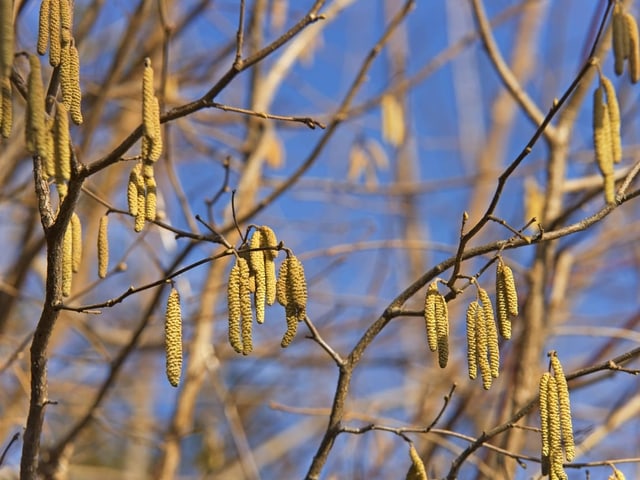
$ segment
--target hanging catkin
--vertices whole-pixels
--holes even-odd
[[[436,302],[436,319],[437,341],[438,359],[440,368],[445,368],[448,362],[449,350],[448,342],[449,340],[449,330],[448,309],[446,301],[442,295],[438,294]]]
[[[39,55],[45,55],[49,41],[49,27],[50,5],[50,0],[42,0],[41,3],[39,13],[38,35],[37,46],[37,51]]]
[[[70,139],[68,119],[68,111],[63,103],[59,103],[57,106],[54,125],[55,137],[55,142],[54,146],[55,150],[54,157],[55,175],[56,183],[59,187],[69,181],[71,170]]]
[[[278,254],[278,250],[264,250],[263,253],[264,257],[265,277],[265,292],[267,305],[273,305],[276,299],[276,285],[275,260]],[[261,247],[265,248],[272,247],[276,247],[278,244],[277,238],[274,231],[269,227],[265,225],[260,227],[261,237]]]
[[[480,370],[484,389],[489,390],[492,384],[492,373],[491,364],[488,359],[488,347],[487,324],[484,311],[485,307],[484,304],[479,304],[478,311],[476,317],[475,329],[476,345],[476,352],[477,364]]]
[[[13,15],[13,0],[0,0],[0,78],[6,78],[10,76],[13,64],[14,50],[14,38]]]
[[[241,316],[240,285],[241,281],[240,276],[240,267],[236,258],[236,262],[230,271],[227,288],[228,322],[228,331],[229,341],[234,350],[238,353],[242,353],[243,350],[240,324]]]
[[[565,454],[567,461],[572,461],[575,457],[575,447],[571,415],[571,411],[569,393],[567,382],[563,370],[562,366],[556,352],[552,351],[550,354],[551,364],[556,382],[557,386],[558,401],[559,407],[560,421]]]
[[[500,334],[504,339],[511,339],[511,317],[518,316],[518,302],[517,295],[513,273],[510,267],[503,262],[502,257],[498,261],[496,271],[496,309]]]
[[[83,122],[83,118],[81,108],[82,95],[80,85],[80,66],[79,53],[73,41],[72,42],[69,51],[69,74],[71,81],[70,87],[71,89],[71,102],[69,109],[72,121],[77,125],[81,125]]]
[[[436,313],[436,304],[439,293],[437,286],[437,282],[433,281],[428,287],[425,299],[424,308],[424,315],[429,349],[433,352],[437,351],[438,345],[437,318]]]
[[[0,124],[1,126],[0,133],[4,139],[10,137],[13,121],[13,112],[12,91],[11,80],[7,77],[1,78],[0,93]]]
[[[182,367],[182,324],[179,292],[174,288],[172,288],[168,297],[166,308],[165,321],[165,341],[166,363],[166,373],[168,380],[173,387],[177,387],[179,383]]]
[[[476,325],[479,307],[478,301],[472,301],[469,305],[466,312],[467,352],[468,370],[469,378],[473,381],[477,376],[477,357],[476,334]]]
[[[61,46],[61,35],[60,2],[63,0],[50,0],[49,27],[49,62],[52,67],[56,67],[60,64]]]
[[[26,145],[27,149],[31,154],[43,157],[46,155],[46,150],[47,136],[45,126],[45,115],[44,92],[41,75],[41,68],[39,58],[34,55],[29,55],[30,71],[28,78],[27,106],[26,135]]]
[[[108,270],[109,256],[108,231],[108,216],[105,215],[101,217],[99,225],[97,246],[98,260],[98,274],[100,278],[105,278]]]
[[[603,94],[603,87],[599,85],[594,92],[593,101],[593,140],[597,163],[604,181],[605,202],[612,203],[615,201],[613,155],[613,142],[612,144],[609,110],[607,105],[604,101]]]
[[[628,59],[629,76],[632,83],[637,83],[640,79],[640,44],[639,39],[638,26],[634,16],[627,12],[623,14],[626,25],[626,29],[629,44]]]
[[[499,375],[499,367],[500,361],[498,339],[493,308],[490,298],[486,290],[479,288],[479,298],[482,304],[482,308],[484,319],[487,345],[491,376],[496,379]]]
[[[548,385],[550,377],[550,373],[546,372],[541,376],[539,383],[539,407],[541,427],[541,440],[542,446],[541,451],[543,457],[550,457],[550,447],[549,424],[548,399]]]
[[[611,81],[606,77],[602,75],[601,82],[606,94],[606,101],[608,108],[610,135],[612,147],[612,158],[614,163],[619,163],[622,158],[621,135],[621,129],[620,108],[615,89]]]
[[[128,210],[130,214],[135,217],[137,215],[138,207],[138,184],[140,181],[139,177],[141,174],[141,164],[137,162],[130,173],[127,188],[127,198]]]
[[[414,479],[419,480],[429,480],[426,471],[425,466],[414,445],[411,442],[409,450],[409,454],[412,464],[411,470],[414,471],[412,475]]]
[[[242,351],[243,355],[248,355],[253,350],[252,337],[253,315],[251,307],[251,300],[249,288],[249,283],[250,271],[248,263],[245,259],[240,257],[238,258],[240,281],[239,295],[240,297],[241,321],[241,334],[243,347]]]
[[[82,255],[82,228],[80,220],[77,214],[74,212],[72,215],[70,224],[72,231],[72,270],[75,274],[79,271],[81,263]]]
[[[62,295],[66,297],[70,295],[72,283],[73,263],[73,237],[71,224],[68,224],[63,238],[62,259]]]
[[[154,177],[145,177],[145,194],[146,192],[145,201],[145,219],[149,221],[155,221],[156,217],[157,207],[157,186]]]
[[[254,301],[256,313],[256,321],[261,324],[264,323],[266,295],[266,276],[264,255],[262,250],[260,250],[262,243],[262,232],[255,229],[250,241],[249,263],[250,263],[251,274],[254,278],[255,285],[254,297]]]

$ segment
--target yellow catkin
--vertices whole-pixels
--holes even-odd
[[[50,118],[45,121],[46,140],[45,145],[44,168],[47,178],[50,179],[55,177],[55,142],[53,132],[55,120],[54,118]]]
[[[303,265],[295,255],[291,254],[287,260],[289,264],[287,276],[287,305],[293,307],[298,321],[302,321],[306,318],[307,295],[307,285]]]
[[[163,143],[161,131],[160,114],[159,102],[157,98],[153,96],[153,125],[154,135],[152,140],[151,138],[151,147],[149,151],[149,160],[154,162],[160,159],[163,149]]]
[[[145,219],[149,221],[155,221],[157,212],[157,186],[154,177],[145,177],[144,181],[145,181],[146,196],[145,197]]]
[[[143,229],[145,225],[146,215],[146,197],[145,182],[143,176],[139,175],[137,178],[137,202],[136,200],[137,209],[135,218],[134,229],[135,232],[139,232]]]
[[[507,339],[511,339],[511,317],[518,316],[518,299],[512,269],[500,259],[498,262],[496,273],[496,308],[498,316],[500,333],[503,338]]]
[[[50,4],[50,0],[42,0],[40,7],[39,16],[38,32],[37,47],[37,51],[39,55],[45,55],[49,41],[49,26]]]
[[[628,61],[629,75],[631,82],[635,84],[640,80],[640,48],[638,26],[634,16],[627,12],[624,15],[629,45]]]
[[[276,298],[276,285],[275,260],[278,254],[278,250],[263,250],[265,273],[265,292],[267,305],[274,305]],[[261,226],[260,229],[262,242],[261,247],[265,248],[270,247],[274,247],[278,245],[277,238],[274,231],[269,226]]]
[[[424,315],[429,349],[433,352],[437,351],[438,343],[437,323],[436,314],[436,303],[438,295],[437,282],[433,281],[428,287],[425,299],[424,308]]]
[[[622,158],[621,135],[621,129],[620,108],[615,89],[611,81],[602,75],[601,82],[606,94],[606,101],[608,108],[610,135],[612,146],[612,155],[614,163],[619,163]]]
[[[74,273],[78,272],[80,268],[82,257],[82,226],[78,215],[74,212],[71,217],[72,239],[72,269]]]
[[[593,101],[593,140],[597,163],[603,176],[606,176],[613,173],[613,168],[612,147],[610,135],[610,123],[608,109],[603,97],[603,89],[600,85],[594,92]]]
[[[613,465],[610,465],[613,471],[611,475],[608,478],[608,480],[626,480],[625,475]]]
[[[150,59],[145,57],[144,66],[142,88],[142,109],[143,131],[144,135],[150,140],[154,140],[155,131],[154,127],[155,123],[154,116],[154,109],[153,105],[155,96],[154,93],[154,74]]]
[[[62,295],[66,297],[70,295],[72,283],[73,263],[73,236],[71,224],[69,224],[66,229],[63,240],[62,257]]]
[[[262,250],[260,250],[262,242],[262,234],[260,230],[255,230],[250,241],[249,263],[251,274],[255,280],[254,302],[256,314],[256,322],[262,324],[264,321],[266,297],[266,277],[264,255]]]
[[[562,451],[561,428],[559,407],[557,389],[557,383],[555,377],[549,376],[547,384],[547,407],[548,419],[549,441],[549,455],[551,462],[551,471],[554,470],[555,459],[557,459],[557,453]]]
[[[483,307],[482,309],[485,322],[486,336],[487,345],[491,376],[496,379],[499,375],[499,369],[500,361],[498,339],[497,331],[492,303],[488,294],[485,289],[479,288],[479,297]]]
[[[542,446],[541,451],[543,457],[549,457],[550,453],[549,421],[548,404],[548,385],[550,376],[549,372],[545,372],[541,377],[539,384],[539,407],[541,427],[541,442]]]
[[[71,37],[70,30],[62,29],[61,40],[60,65],[59,69],[60,73],[60,87],[62,95],[62,102],[69,111],[72,99],[72,83],[70,65],[70,57]]]
[[[243,346],[242,355],[248,355],[253,350],[252,337],[253,315],[251,307],[251,302],[249,286],[250,269],[248,263],[245,259],[240,257],[238,261],[240,272],[240,291],[241,327],[241,333]]]
[[[108,270],[109,256],[108,231],[108,216],[105,215],[101,217],[99,224],[97,247],[98,259],[98,276],[101,278],[105,278]]]
[[[449,350],[448,342],[449,340],[449,328],[448,309],[446,301],[442,295],[438,294],[436,301],[436,319],[437,341],[438,359],[440,368],[445,368],[448,362]]]
[[[47,139],[45,117],[44,90],[41,75],[41,65],[38,57],[34,55],[29,55],[30,71],[28,78],[27,116],[26,129],[26,142],[27,150],[32,154],[44,157],[46,153],[46,145]]]
[[[470,379],[473,380],[477,377],[477,355],[476,332],[476,324],[479,307],[478,301],[472,301],[467,308],[466,317],[467,347],[468,375]]]
[[[72,17],[71,8],[69,2],[71,0],[60,0],[60,25],[63,30],[71,30],[72,26]]]
[[[80,85],[80,68],[79,53],[72,41],[69,51],[69,73],[71,80],[70,89],[71,87],[71,103],[69,109],[72,121],[77,125],[81,125],[83,122],[83,118],[81,108],[82,95]]]
[[[288,311],[286,317],[287,329],[282,339],[281,344],[281,348],[286,348],[292,342],[296,335],[297,331],[298,319],[290,307],[287,307]]]
[[[0,111],[1,109],[0,122],[1,126],[0,133],[2,137],[7,138],[10,136],[13,122],[13,113],[12,90],[10,78],[6,77],[2,79],[0,87],[1,99]]]
[[[412,464],[412,468],[414,472],[413,478],[417,480],[429,480],[426,471],[425,466],[414,445],[411,442],[409,450],[409,454]]]
[[[0,78],[2,78],[10,76],[12,68],[14,53],[14,38],[13,15],[13,0],[0,0]]]
[[[483,387],[485,390],[489,390],[492,384],[492,380],[491,365],[488,359],[488,350],[487,331],[484,310],[484,306],[479,305],[476,317],[475,331],[476,337],[476,355],[478,367],[479,367],[483,383]]]
[[[133,168],[130,173],[127,188],[127,198],[128,210],[131,215],[135,217],[137,215],[138,203],[138,189],[139,177],[141,174],[141,164],[137,163]]]
[[[70,141],[68,118],[68,112],[64,104],[60,103],[57,106],[54,125],[55,137],[55,142],[54,146],[55,150],[55,177],[57,185],[63,184],[70,180],[71,166],[71,161],[69,141]]]
[[[168,297],[166,308],[165,321],[165,342],[166,364],[166,373],[169,383],[174,387],[178,386],[180,379],[182,367],[182,322],[179,292],[174,288],[172,288]]]
[[[288,301],[287,287],[288,281],[288,268],[289,266],[288,259],[285,259],[282,263],[279,269],[279,272],[276,284],[276,296],[278,303],[286,308]]]
[[[575,446],[572,423],[570,401],[568,386],[562,366],[556,352],[550,352],[551,364],[554,374],[557,386],[558,399],[560,415],[560,420],[565,453],[567,461],[572,461],[575,457]]]
[[[49,62],[51,66],[56,67],[60,64],[61,44],[61,35],[60,0],[50,0],[49,27]]]
[[[228,323],[228,335],[230,344],[237,353],[242,353],[243,349],[242,342],[240,325],[241,315],[240,288],[241,279],[240,278],[240,267],[236,259],[235,265],[231,268],[227,285]]]

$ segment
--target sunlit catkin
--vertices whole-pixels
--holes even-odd
[[[424,315],[429,349],[433,352],[437,351],[438,345],[437,319],[436,317],[436,304],[439,293],[437,286],[437,282],[433,281],[428,287],[425,299],[424,308]]]
[[[179,292],[174,288],[172,288],[168,297],[166,308],[165,321],[165,342],[166,364],[166,373],[168,381],[173,387],[177,387],[179,383],[182,367],[182,322]]]
[[[620,162],[622,158],[621,135],[621,129],[620,110],[615,89],[611,81],[603,75],[600,79],[606,95],[606,101],[608,108],[609,123],[613,162],[616,163]]]
[[[275,259],[279,253],[278,250],[264,250],[263,253],[264,257],[265,277],[265,293],[267,305],[273,305],[276,299],[276,284],[275,263]],[[276,247],[278,244],[277,238],[274,231],[269,227],[265,225],[260,227],[261,237],[261,248]]]
[[[145,188],[146,192],[145,201],[145,219],[149,221],[155,221],[157,212],[157,186],[154,177],[145,177]]]
[[[152,127],[154,132],[154,136],[151,140],[151,143],[149,152],[148,159],[154,162],[160,159],[163,149],[163,142],[161,133],[160,114],[159,101],[154,95],[152,104],[153,116],[153,123]]]
[[[500,357],[499,352],[498,338],[493,307],[489,296],[485,289],[479,288],[479,297],[482,304],[482,309],[485,322],[487,348],[491,374],[493,378],[497,378],[499,374]]]
[[[572,423],[570,401],[568,386],[562,366],[556,352],[552,351],[550,354],[551,364],[554,374],[557,386],[557,391],[561,426],[563,442],[567,461],[572,461],[575,457],[575,446]]]
[[[46,153],[46,147],[47,137],[45,127],[45,115],[44,92],[41,75],[41,65],[38,57],[34,55],[29,55],[30,71],[28,78],[27,106],[26,137],[26,146],[28,151],[32,154],[44,157]]]
[[[241,281],[240,276],[240,267],[237,260],[230,271],[227,288],[228,322],[228,331],[229,341],[233,349],[238,353],[242,353],[243,349],[242,343],[240,322],[241,318],[240,285]]]
[[[0,0],[0,78],[8,77],[11,73],[14,54],[14,39],[13,16],[13,0]]]
[[[469,305],[466,312],[467,352],[468,370],[469,378],[473,381],[477,376],[477,356],[476,333],[476,325],[479,308],[479,305],[477,301],[472,301]]]
[[[639,39],[638,26],[634,16],[627,12],[624,15],[629,45],[628,60],[629,76],[632,83],[637,83],[640,79],[640,44]]]
[[[548,385],[550,376],[549,372],[544,372],[539,382],[539,407],[541,427],[541,443],[542,445],[541,450],[542,456],[549,457],[550,453],[549,421],[548,402]]]
[[[626,479],[623,473],[619,470],[612,464],[610,465],[613,471],[611,475],[608,478],[608,480],[626,480]]]
[[[71,102],[69,109],[72,121],[77,125],[81,125],[83,122],[83,118],[81,109],[82,95],[80,85],[80,68],[79,53],[73,41],[69,49],[69,74],[71,81],[70,87],[71,89]]]
[[[82,226],[78,215],[74,212],[72,215],[70,224],[72,232],[72,269],[74,273],[78,272],[80,268],[82,257]]]
[[[155,130],[154,109],[153,105],[155,96],[154,93],[154,74],[150,58],[145,58],[144,65],[142,88],[142,108],[143,130],[144,135],[151,140],[153,140],[155,136]]]
[[[68,119],[68,111],[63,103],[58,103],[56,109],[54,128],[55,134],[55,142],[54,146],[55,150],[54,156],[55,162],[55,178],[57,184],[62,184],[69,181],[71,170],[70,139]]]
[[[68,224],[63,238],[62,259],[62,295],[66,297],[70,295],[72,283],[73,263],[73,237],[71,224]]]
[[[137,207],[134,225],[134,231],[138,232],[142,231],[145,225],[146,215],[146,194],[144,178],[139,175],[137,185],[137,202],[136,200]]]
[[[60,0],[60,21],[61,29],[70,31],[72,28],[72,15],[70,3],[69,4],[70,0]]]
[[[49,41],[49,26],[50,4],[50,0],[42,0],[41,3],[39,13],[38,35],[37,44],[37,51],[39,55],[45,55]]]
[[[417,480],[429,480],[426,471],[425,466],[414,445],[411,442],[409,450],[409,454],[412,464],[412,468],[414,472],[413,478]]]
[[[593,140],[597,163],[603,176],[613,174],[613,163],[610,122],[608,108],[603,97],[603,89],[600,85],[594,92],[593,101]]]
[[[105,278],[108,270],[109,256],[108,231],[108,216],[105,215],[101,217],[99,224],[97,247],[98,257],[98,276],[101,278]]]
[[[288,271],[289,263],[287,258],[281,264],[276,284],[276,296],[278,303],[286,308],[288,301],[288,294],[287,290],[288,278]]]
[[[297,320],[302,322],[306,316],[307,298],[308,300],[306,279],[303,265],[295,255],[291,254],[287,260],[289,264],[287,276],[288,305],[292,305],[295,309]]]
[[[141,171],[141,164],[137,163],[133,168],[130,173],[127,188],[127,198],[128,210],[130,214],[135,217],[137,215],[138,205],[138,183],[142,180],[140,179]]]
[[[550,375],[547,384],[547,412],[548,416],[549,442],[549,456],[551,460],[551,471],[553,469],[554,458],[559,450],[561,453],[562,446],[560,416],[557,389],[557,384],[556,379]]]
[[[282,339],[281,343],[281,347],[285,348],[290,345],[290,344],[296,336],[298,323],[298,319],[294,312],[287,306],[286,317],[287,329]]]
[[[4,139],[10,137],[13,121],[13,113],[12,90],[10,78],[6,77],[1,79],[0,90],[1,101],[0,102],[0,126],[1,124],[0,133]]]
[[[253,350],[252,337],[253,315],[251,307],[251,300],[249,288],[249,283],[250,271],[248,263],[245,259],[240,257],[238,259],[240,278],[240,289],[239,289],[241,316],[241,334],[243,346],[242,351],[243,355],[248,355]]]
[[[71,34],[69,30],[63,29],[61,35],[61,42],[60,65],[59,70],[60,88],[62,95],[62,102],[69,111],[72,96],[71,94],[72,90],[71,86],[72,84],[70,66],[70,58]]]
[[[483,383],[483,387],[485,390],[489,390],[492,384],[492,378],[491,365],[488,359],[488,349],[487,330],[483,304],[479,305],[476,317],[475,329],[476,341],[476,355],[478,367],[479,367]]]
[[[449,350],[449,328],[448,309],[446,301],[442,295],[438,294],[435,307],[436,313],[437,346],[439,364],[440,368],[445,368],[448,362]]]
[[[250,250],[249,255],[249,263],[251,274],[255,280],[254,302],[256,313],[256,321],[261,324],[264,323],[266,295],[266,276],[264,256],[263,251],[260,250],[262,242],[262,231],[255,229],[252,235],[249,246]]]
[[[517,316],[518,312],[518,301],[513,274],[511,268],[500,258],[497,264],[496,273],[496,308],[500,333],[503,338],[507,339],[511,339],[511,317]]]
[[[60,7],[61,0],[50,0],[49,27],[49,62],[51,66],[56,67],[60,64],[61,46],[61,30]]]

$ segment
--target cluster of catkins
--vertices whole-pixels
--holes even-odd
[[[497,326],[492,303],[487,291],[474,282],[477,288],[477,297],[468,307],[466,316],[468,369],[470,378],[475,379],[479,368],[483,381],[484,388],[488,390],[491,386],[493,379],[498,377],[500,360],[498,338],[498,330],[503,338],[511,339],[511,318],[518,316],[518,300],[512,269],[499,257],[496,270],[496,300]],[[425,299],[424,315],[426,326],[428,343],[430,350],[438,353],[439,366],[443,368],[447,366],[449,351],[449,321],[446,300],[438,291],[438,279],[429,285]]]
[[[570,462],[575,458],[575,447],[573,433],[569,393],[564,371],[556,352],[552,350],[549,354],[550,358],[551,372],[545,372],[542,376],[539,383],[539,407],[541,423],[542,453],[542,475],[549,475],[551,480],[566,480],[568,477],[563,468],[563,460]]]
[[[260,324],[264,323],[265,305],[273,305],[276,300],[285,308],[287,328],[280,344],[283,348],[288,346],[296,335],[298,323],[306,318],[307,286],[303,267],[298,258],[289,251],[279,270],[279,274],[276,280],[275,261],[278,254],[278,244],[275,234],[268,225],[255,228],[249,243],[249,248],[238,252],[235,263],[230,271],[227,290],[229,325],[229,342],[236,352],[248,355],[253,349],[252,337],[253,315],[251,296],[252,294],[256,320]]]

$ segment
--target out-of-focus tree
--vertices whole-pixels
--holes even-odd
[[[45,479],[472,478],[633,478],[638,476],[638,273],[640,230],[634,204],[638,181],[636,83],[640,78],[640,50],[633,2],[580,0],[497,2],[450,0],[444,2],[347,0],[159,1],[0,0],[1,145],[0,150],[0,405],[0,478]]]

